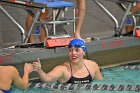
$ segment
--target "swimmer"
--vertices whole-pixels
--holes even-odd
[[[35,62],[33,62],[33,68],[38,74],[40,79],[44,82],[51,82],[56,81],[60,83],[75,83],[73,84],[82,83],[90,83],[94,80],[103,80],[103,77],[100,71],[100,69],[98,65],[95,61],[84,59],[85,53],[86,53],[86,49],[85,42],[82,40],[77,38],[72,40],[71,40],[68,46],[68,51],[69,61],[68,61],[61,65],[56,66],[53,70],[48,73],[43,72],[41,68],[41,63],[39,59]]]
[[[31,64],[27,64],[27,62],[24,66],[24,74],[22,78],[21,78],[17,69],[13,66],[0,66],[0,93],[11,93],[11,90],[10,90],[12,82],[17,88],[24,90],[28,88],[28,84],[29,78],[28,79],[29,73],[31,73],[33,70],[33,68]]]

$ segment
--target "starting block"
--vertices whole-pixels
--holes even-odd
[[[71,40],[75,39],[70,37],[69,37],[67,38],[46,38],[44,42],[44,45],[49,48],[58,47],[63,46],[67,46]]]

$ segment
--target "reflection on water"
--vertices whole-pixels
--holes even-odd
[[[131,65],[129,67],[123,66],[110,68],[106,68],[102,69],[102,72],[104,79],[103,81],[96,81],[94,80],[92,84],[82,85],[74,85],[70,84],[65,86],[62,84],[63,85],[57,84],[51,84],[46,88],[29,88],[28,90],[24,91],[19,90],[14,88],[12,89],[13,93],[80,93],[78,92],[83,93],[129,93],[140,92],[140,79],[138,78],[140,75],[139,70],[140,72],[140,64],[136,65],[135,65],[137,69],[131,69],[135,67]]]

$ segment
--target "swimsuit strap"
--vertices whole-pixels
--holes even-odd
[[[88,70],[87,66],[83,63],[85,66],[90,76],[89,68]]]
[[[90,76],[90,73],[87,67],[84,63],[83,61],[83,63],[87,70]],[[72,67],[70,63],[71,76],[72,77],[73,76],[72,73]]]
[[[70,63],[70,72],[71,70],[70,74],[71,72],[71,76],[70,79],[72,76],[72,67]]]

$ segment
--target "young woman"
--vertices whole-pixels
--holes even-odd
[[[68,61],[61,65],[56,66],[53,70],[48,73],[43,72],[41,68],[41,64],[38,58],[37,62],[33,62],[33,65],[34,71],[38,72],[38,74],[41,80],[45,82],[48,82],[57,81],[61,83],[89,83],[93,81],[94,79],[97,80],[101,80],[103,79],[102,75],[100,71],[100,69],[97,63],[91,60],[84,59],[84,57],[86,50],[85,44],[83,40],[79,39],[76,38],[76,39],[71,40],[68,46],[68,49],[69,61]]]

